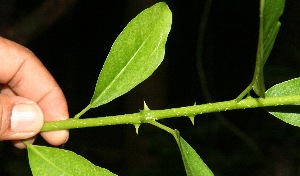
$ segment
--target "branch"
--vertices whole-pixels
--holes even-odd
[[[153,121],[167,118],[180,117],[184,116],[188,117],[195,116],[200,114],[218,112],[222,111],[242,109],[262,107],[276,106],[287,105],[294,105],[300,102],[300,95],[294,95],[292,96],[275,97],[259,98],[247,98],[237,102],[234,100],[198,105],[176,108],[161,110],[142,110],[137,113],[121,115],[102,117],[91,118],[81,119],[76,119],[72,118],[67,120],[62,121],[46,122],[43,127],[41,131],[49,131],[67,129],[81,128],[112,125],[127,124],[134,124],[149,123]]]

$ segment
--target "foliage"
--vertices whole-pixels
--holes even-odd
[[[300,126],[300,121],[299,104],[291,104],[293,105],[278,107],[271,107],[267,108],[267,109],[271,114],[280,119],[283,121],[295,126]],[[279,84],[275,85],[266,91],[266,96],[269,97],[275,97],[291,95],[298,95],[300,94],[299,90],[300,84],[300,78],[296,78],[291,80],[283,82]]]
[[[237,99],[239,102],[252,88],[255,92],[255,93],[261,97],[265,98],[265,88],[263,72],[263,67],[267,60],[272,49],[278,32],[281,25],[282,24],[278,21],[283,12],[284,8],[285,0],[260,0],[260,21],[259,34],[258,45],[257,49],[256,64],[253,79],[249,86],[245,90]]]
[[[185,168],[187,175],[192,176],[201,175],[210,176],[214,175],[210,169],[207,166],[196,152],[183,138],[179,136],[179,132],[177,131],[176,135],[178,136],[178,143],[181,153]]]
[[[45,176],[46,175],[88,175],[92,176],[96,175],[109,176],[113,176],[116,175],[107,170],[94,165],[90,162],[84,158],[70,151],[51,147],[39,146],[26,143],[28,152],[29,161],[33,175]]]
[[[129,23],[117,38],[112,47],[107,57],[98,79],[93,97],[92,98],[89,105],[81,112],[74,117],[79,118],[82,114],[90,108],[94,108],[109,102],[127,92],[150,76],[160,64],[164,58],[165,50],[165,44],[167,40],[167,37],[171,28],[172,14],[167,5],[163,3],[159,3],[151,8],[147,9],[142,12]]]
[[[164,130],[172,134],[178,145],[187,175],[191,176],[198,175],[213,175],[213,173],[196,152],[179,134],[179,131],[172,129],[157,122],[158,119],[186,116],[193,120],[195,116],[199,114],[223,111],[237,109],[263,107],[273,115],[286,122],[296,126],[300,126],[299,114],[297,110],[300,99],[299,88],[300,78],[284,82],[274,86],[265,92],[263,70],[264,65],[273,47],[280,25],[279,18],[283,12],[285,0],[260,0],[260,21],[259,36],[255,70],[252,82],[241,94],[236,100],[213,103],[161,110],[150,110],[145,102],[144,109],[137,113],[124,115],[94,118],[78,119],[81,116],[88,110],[107,103],[124,94],[130,90],[150,76],[163,60],[165,52],[165,44],[171,27],[172,15],[170,10],[164,2],[158,3],[142,12],[128,24],[115,41],[100,73],[96,86],[94,94],[89,105],[85,108],[72,119],[64,121],[46,123],[41,131],[48,131],[62,129],[80,128],[85,127],[124,124],[132,124],[138,129],[141,123],[148,123]],[[94,165],[82,157],[70,151],[49,147],[33,145],[26,142],[30,165],[33,175],[115,175],[107,170]],[[244,99],[245,95],[249,93],[252,88],[261,98],[253,98],[249,96]]]

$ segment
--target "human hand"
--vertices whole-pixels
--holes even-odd
[[[66,101],[62,91],[54,79],[51,75],[35,55],[28,49],[16,43],[0,37],[0,140],[12,140],[15,146],[19,148],[25,148],[25,146],[20,140],[25,139],[31,142],[34,142],[34,136],[39,133],[44,123],[44,122],[62,120],[68,119],[69,116]],[[68,130],[62,130],[60,131],[44,132],[40,133],[47,142],[53,145],[61,145],[67,141],[69,134]]]

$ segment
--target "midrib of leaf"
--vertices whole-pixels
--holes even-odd
[[[263,46],[264,38],[264,25],[263,27],[264,21],[264,9],[265,11],[264,6],[264,0],[261,0],[261,12],[260,12],[262,16],[260,20],[260,24],[259,31],[260,35],[258,36],[260,37],[259,40],[259,54],[261,59],[259,60],[263,62],[260,62],[260,65],[261,63],[260,68],[263,64],[264,66],[265,61],[264,60],[264,44]]]
[[[101,93],[93,102],[97,102],[108,89],[109,91],[109,89],[113,84],[120,76],[126,69],[135,58],[135,57],[147,41],[153,32],[155,30],[152,30],[148,35],[145,40],[144,40],[140,46],[133,55],[130,59],[129,61],[122,69],[114,78],[111,82]],[[157,49],[162,40],[162,36],[160,33],[160,40],[157,46],[153,52],[152,51],[151,56]],[[90,103],[93,104],[95,103]],[[156,26],[155,27],[156,29]]]
[[[32,145],[31,145],[27,147],[31,147],[29,148],[33,150],[31,151],[33,151],[42,158],[48,163],[55,168],[60,171],[67,175],[73,176],[73,175],[60,168],[59,166],[50,160],[40,152]]]
[[[251,86],[258,96],[264,97],[264,91],[261,90],[261,84],[262,84],[259,80],[261,76],[261,72],[263,72],[263,67],[265,62],[264,59],[264,49],[265,49],[263,44],[264,42],[264,13],[265,9],[264,4],[265,3],[264,0],[261,0],[260,3],[260,18],[259,33],[258,48],[257,55],[257,59],[255,68],[254,77],[252,83],[250,83]],[[261,59],[258,59],[259,58]]]
[[[98,97],[99,98],[96,98],[94,102],[97,102],[106,91],[109,90],[109,89],[113,84],[120,76],[125,70],[135,57],[139,51],[143,46],[149,37],[151,33],[147,36],[146,40],[144,40],[140,47],[137,50],[131,58],[118,74],[117,74],[111,82],[102,92]]]
[[[156,47],[150,55],[151,56],[152,56],[154,52],[158,49],[162,40],[162,34],[160,32],[160,39],[157,45],[156,46]]]

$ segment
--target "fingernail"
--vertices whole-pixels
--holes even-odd
[[[31,104],[17,104],[13,107],[11,117],[11,122],[10,126],[12,131],[15,132],[19,133],[34,132],[38,132],[40,129],[43,123],[43,114],[39,107],[35,104],[33,103],[29,103]]]

